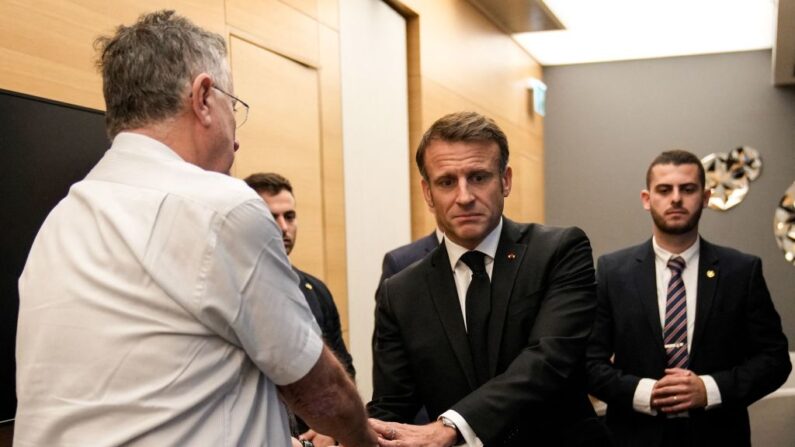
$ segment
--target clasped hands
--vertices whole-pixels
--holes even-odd
[[[657,381],[652,390],[650,403],[652,408],[665,413],[671,414],[698,408],[704,408],[707,404],[707,399],[706,388],[701,378],[690,370],[679,368],[665,369],[665,376]]]

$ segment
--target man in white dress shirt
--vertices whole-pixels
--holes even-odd
[[[285,446],[290,444],[286,413],[279,396],[302,418],[349,446],[374,446],[376,441],[352,382],[323,343],[283,250],[281,234],[261,199],[245,183],[228,175],[238,146],[234,130],[244,123],[248,107],[234,95],[223,38],[200,28],[169,10],[142,16],[133,26],[120,26],[114,36],[98,39],[111,148],[83,181],[77,183],[49,215],[36,238],[19,282],[20,304],[17,349],[18,406],[14,444],[20,446],[71,445],[140,445]]]

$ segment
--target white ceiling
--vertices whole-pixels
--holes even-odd
[[[776,0],[543,0],[546,6],[559,20],[566,29],[555,31],[542,31],[513,34],[514,38],[542,65],[562,65],[595,62],[768,49],[773,46],[776,24]]]

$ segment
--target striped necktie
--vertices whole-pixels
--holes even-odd
[[[685,267],[685,261],[679,256],[670,258],[667,265],[672,273],[667,292],[666,308],[664,332],[664,341],[668,368],[686,368],[688,364],[687,335],[687,309],[685,285],[681,275]]]

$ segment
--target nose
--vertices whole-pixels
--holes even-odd
[[[677,203],[681,203],[682,199],[681,192],[678,188],[674,188],[672,194],[671,199],[672,197],[672,202]]]
[[[235,138],[233,149],[235,153],[238,149],[239,149],[240,145],[238,140],[236,139]]]
[[[275,219],[277,224],[277,225],[281,230],[283,234],[285,234],[287,229],[287,225],[286,221],[283,216],[279,216]]]
[[[474,196],[469,189],[469,185],[466,178],[461,178],[458,183],[456,199],[457,204],[462,205],[466,205],[470,203],[474,200]]]

